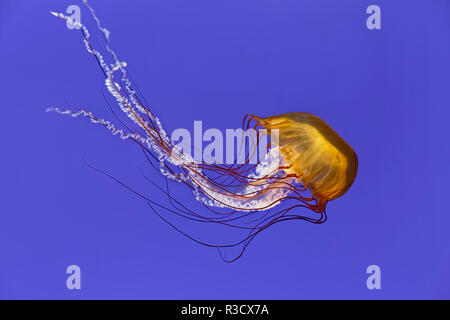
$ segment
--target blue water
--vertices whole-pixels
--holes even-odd
[[[222,129],[239,127],[246,112],[264,116],[300,111],[313,113],[323,118],[352,145],[360,158],[357,180],[346,195],[328,204],[328,221],[321,226],[298,221],[277,224],[257,236],[241,259],[231,264],[224,263],[216,250],[200,246],[174,231],[151,211],[146,203],[110,179],[87,167],[86,161],[109,172],[151,197],[158,197],[139,171],[144,155],[134,144],[125,142],[89,122],[45,112],[46,107],[76,105],[107,119],[114,119],[102,95],[104,79],[92,55],[86,53],[80,32],[67,29],[63,21],[48,14],[50,10],[64,12],[69,4],[79,4],[82,9],[81,21],[93,30],[95,24],[79,1],[44,0],[38,1],[2,0],[0,4],[1,124],[0,298],[78,299],[83,298],[216,299],[276,299],[359,298],[363,299],[450,298],[450,218],[446,201],[449,193],[449,148],[450,2],[446,0],[425,1],[289,0],[239,0],[92,1],[99,17],[111,33],[112,46],[128,64],[133,78],[169,132],[176,128],[192,128],[194,120],[202,120],[205,127]],[[82,290],[66,289],[66,266],[77,264],[82,270]],[[366,8],[375,3],[382,9],[381,31],[366,29]],[[366,267],[375,264],[381,267],[381,291],[366,288]],[[193,202],[191,193],[180,191],[180,201]],[[99,34],[92,32],[97,45],[102,44]]]

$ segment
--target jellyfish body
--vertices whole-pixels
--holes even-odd
[[[279,133],[279,146],[281,155],[289,167],[286,172],[295,174],[303,185],[309,188],[316,199],[322,204],[341,196],[351,187],[356,176],[358,165],[357,155],[350,145],[323,120],[312,114],[301,112],[297,112],[268,117],[260,120],[262,126],[270,130],[277,129]]]
[[[113,134],[136,143],[143,152],[149,166],[163,175],[164,182],[160,184],[146,177],[163,197],[146,196],[104,172],[146,201],[155,213],[182,234],[197,242],[210,247],[227,248],[242,245],[242,250],[236,257],[227,261],[233,261],[242,256],[245,249],[257,234],[276,223],[291,220],[303,220],[318,224],[326,221],[326,206],[328,202],[342,196],[350,187],[355,179],[358,165],[356,153],[325,121],[309,113],[297,112],[262,118],[252,115],[244,116],[243,130],[261,128],[269,134],[278,136],[275,143],[267,145],[266,156],[255,164],[249,162],[250,155],[259,149],[260,136],[259,131],[248,152],[244,164],[199,163],[176,147],[164,129],[160,120],[144,101],[143,97],[139,97],[133,83],[128,77],[126,63],[120,60],[110,45],[110,32],[102,26],[91,6],[84,0],[105,40],[107,53],[111,63],[91,43],[89,30],[79,22],[72,22],[82,33],[84,43],[88,52],[94,55],[105,77],[105,87],[117,103],[118,108],[109,107],[123,128],[118,128],[109,121],[98,118],[92,113],[81,109],[76,110],[53,108],[46,109],[74,117],[81,116],[105,127]],[[164,217],[161,211],[193,221],[216,224],[249,232],[240,241],[224,244],[214,244],[203,242],[185,233]],[[203,206],[200,213],[177,200],[170,192],[171,183],[186,185]],[[54,16],[71,21],[65,14],[52,12]],[[306,208],[314,216],[296,212]],[[158,203],[155,199],[166,198],[167,204]],[[282,202],[287,204],[276,209]]]

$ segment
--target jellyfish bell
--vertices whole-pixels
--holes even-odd
[[[286,173],[294,175],[298,181],[310,190],[314,198],[324,207],[328,201],[341,197],[350,188],[354,181],[357,173],[358,163],[357,155],[350,145],[322,119],[309,113],[301,112],[294,112],[263,118],[256,118],[260,125],[269,131],[278,129],[278,144],[281,156],[287,166]]]

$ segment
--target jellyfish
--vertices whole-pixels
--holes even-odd
[[[75,117],[85,117],[109,130],[112,134],[136,144],[143,153],[147,164],[163,176],[163,183],[159,183],[143,172],[144,176],[156,190],[166,198],[166,202],[162,203],[153,197],[138,191],[112,175],[90,164],[96,170],[110,177],[126,188],[145,200],[154,213],[177,231],[197,243],[218,249],[224,261],[231,262],[240,258],[253,239],[264,230],[279,222],[293,220],[302,220],[317,224],[327,221],[326,209],[327,203],[345,194],[354,182],[357,172],[358,162],[356,154],[352,147],[321,118],[305,112],[297,112],[265,117],[249,114],[244,117],[242,124],[244,130],[254,129],[256,134],[251,141],[251,148],[245,151],[244,163],[227,164],[200,162],[174,144],[160,121],[129,76],[126,62],[120,60],[110,44],[110,32],[104,27],[87,0],[83,1],[97,25],[97,29],[104,38],[106,55],[93,46],[89,30],[81,22],[77,22],[62,13],[50,12],[55,16],[65,20],[81,31],[84,44],[88,52],[94,56],[105,77],[105,87],[118,106],[112,105],[107,101],[113,115],[119,121],[121,128],[109,121],[97,117],[92,112],[74,107],[67,109],[52,107],[46,110]],[[171,215],[187,220],[241,230],[245,233],[239,240],[228,243],[215,243],[203,241],[187,232],[170,220]],[[201,210],[195,210],[178,199],[171,191],[174,185],[183,185],[190,191],[201,206]],[[271,142],[265,146],[265,157],[252,164],[250,158],[261,146],[260,142],[264,136],[271,136]],[[224,255],[222,249],[240,247],[237,254],[231,258]]]

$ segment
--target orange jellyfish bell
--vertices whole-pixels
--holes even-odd
[[[356,177],[358,164],[357,155],[350,145],[322,119],[312,114],[301,112],[297,112],[262,118],[257,118],[260,125],[270,130],[278,129],[279,149],[286,166],[285,173],[292,174],[306,187],[311,191],[313,196],[321,206],[325,207],[326,203],[341,196],[350,188]]]

